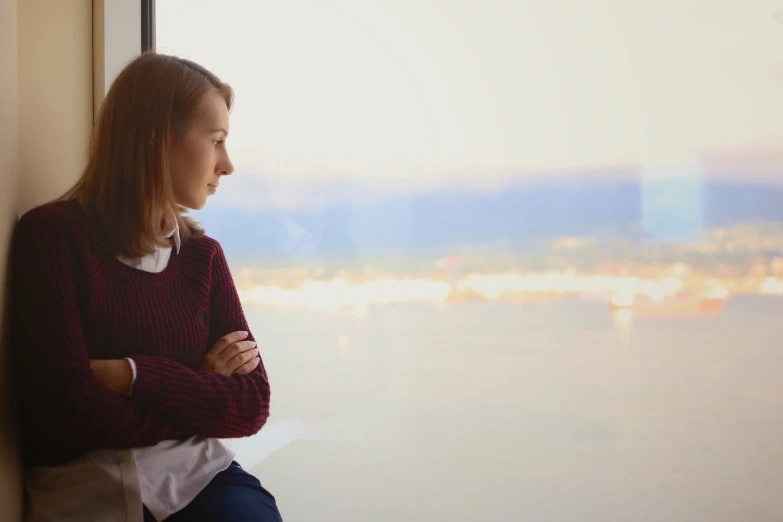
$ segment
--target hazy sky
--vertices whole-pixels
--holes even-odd
[[[237,95],[229,147],[240,170],[263,173],[265,182],[281,184],[357,178],[386,186],[420,186],[442,178],[497,176],[555,168],[573,169],[601,165],[640,164],[655,172],[655,165],[681,160],[692,163],[694,155],[713,148],[756,147],[755,141],[763,138],[767,153],[783,143],[783,3],[779,0],[568,0],[327,0],[247,1],[157,0],[157,51],[189,57],[206,65],[235,87]],[[781,170],[767,167],[769,177]]]

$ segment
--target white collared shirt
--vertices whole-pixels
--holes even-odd
[[[203,490],[216,475],[230,466],[236,455],[217,438],[193,437],[183,441],[173,440],[163,441],[154,446],[117,451],[113,450],[94,451],[75,461],[62,466],[34,468],[26,473],[25,482],[31,500],[27,520],[39,522],[74,522],[88,520],[100,520],[104,522],[143,522],[142,503],[160,521],[184,508]],[[139,259],[117,258],[133,268],[155,273],[164,271],[172,255],[172,246],[158,246],[155,252]],[[178,221],[172,210],[173,223],[166,237],[172,239],[175,255],[180,253],[181,239]],[[132,359],[128,359],[133,369],[133,383],[138,369]],[[94,499],[93,505],[85,506],[85,498]]]

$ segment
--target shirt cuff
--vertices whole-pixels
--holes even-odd
[[[132,358],[126,357],[125,360],[127,360],[129,363],[131,367],[132,371],[132,379],[131,388],[127,395],[130,396],[132,393],[133,386],[135,383],[137,376],[137,367],[135,362]]]

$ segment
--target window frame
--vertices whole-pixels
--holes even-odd
[[[155,0],[142,0],[135,2],[124,0],[92,0],[93,18],[93,119],[97,118],[98,113],[107,92],[116,77],[126,64],[143,52],[155,49]]]
[[[141,0],[141,52],[155,51],[156,45],[155,34],[155,0]]]

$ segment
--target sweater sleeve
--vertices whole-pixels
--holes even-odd
[[[163,440],[179,438],[188,435],[159,414],[134,402],[131,398],[120,396],[101,387],[91,369],[80,316],[77,280],[80,273],[73,236],[58,215],[48,211],[31,211],[20,220],[15,233],[12,254],[12,351],[16,368],[25,438],[34,446],[48,448],[47,452],[65,459],[96,449],[117,449],[153,445]]]
[[[236,438],[249,436],[258,432],[269,418],[270,388],[263,359],[251,374],[225,376],[192,370],[179,363],[160,357],[141,355],[133,355],[138,371],[132,396],[146,404],[153,405],[182,422],[184,427],[205,437]],[[211,273],[209,349],[222,336],[235,331],[250,331],[226,260],[221,247],[217,243]],[[247,340],[254,340],[251,332]]]

